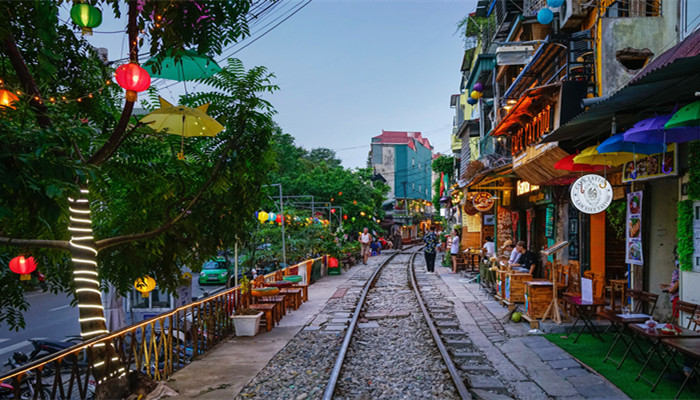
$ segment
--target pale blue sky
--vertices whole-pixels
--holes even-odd
[[[449,96],[458,92],[459,70],[463,53],[462,39],[455,33],[457,21],[475,9],[476,0],[313,0],[310,4],[266,35],[235,55],[247,66],[264,65],[276,75],[280,91],[268,98],[279,112],[275,119],[285,132],[294,135],[298,144],[307,148],[324,147],[334,149],[347,167],[364,166],[369,149],[370,138],[381,133],[381,129],[420,131],[427,135],[436,151],[448,151],[453,111],[449,106]],[[121,34],[96,34],[88,39],[97,47],[108,47],[110,60],[126,56]],[[104,16],[105,23],[95,31],[124,29],[108,10]],[[164,98],[173,98],[181,92],[181,83],[163,91]],[[278,14],[300,2],[296,0],[282,0]]]

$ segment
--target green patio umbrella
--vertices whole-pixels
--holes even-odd
[[[673,115],[665,125],[666,129],[682,127],[694,126],[698,126],[700,123],[700,101],[696,101],[683,107],[675,113]]]
[[[200,79],[209,77],[221,71],[221,67],[212,59],[205,55],[198,54],[191,50],[168,50],[165,56],[160,63],[158,72],[156,70],[157,60],[158,56],[152,57],[144,63],[143,68],[147,70],[152,77],[180,81],[184,81]]]

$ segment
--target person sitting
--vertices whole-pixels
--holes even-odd
[[[370,245],[371,253],[372,256],[379,255],[381,254],[381,244],[376,240],[378,239],[374,239]]]
[[[519,241],[516,245],[514,252],[519,254],[514,262],[509,262],[509,264],[513,270],[524,273],[528,273],[534,277],[536,272],[537,262],[537,257],[535,253],[531,251],[527,250],[525,241]],[[511,259],[513,259],[513,255],[511,255]]]
[[[384,237],[380,237],[379,240],[380,244],[382,249],[390,249],[394,246],[393,245],[390,241],[387,241]]]
[[[496,252],[495,248],[495,244],[490,236],[486,236],[484,245],[482,247],[482,253],[484,260],[490,260],[492,256],[493,257],[495,256]]]

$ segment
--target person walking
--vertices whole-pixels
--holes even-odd
[[[460,242],[459,232],[455,229],[453,229],[452,234],[450,253],[451,254],[453,274],[457,274],[457,255],[459,254]]]
[[[435,263],[436,255],[436,247],[438,244],[438,238],[435,232],[435,226],[431,226],[427,234],[423,238],[423,243],[425,244],[424,251],[424,257],[425,255],[427,274],[434,274]]]
[[[372,240],[372,237],[367,227],[366,226],[358,239],[361,244],[361,256],[363,259],[363,264],[367,265],[367,261],[370,255],[370,244]]]
[[[396,224],[392,226],[392,230],[393,248],[397,250],[401,250],[402,248],[402,237],[400,225]]]

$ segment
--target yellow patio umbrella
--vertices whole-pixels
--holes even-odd
[[[598,145],[593,145],[581,151],[582,152],[572,159],[575,164],[603,165],[610,166],[617,166],[634,160],[634,153],[622,152],[599,153],[597,149]]]
[[[208,103],[195,108],[183,106],[174,106],[162,98],[158,97],[161,107],[151,112],[141,119],[142,123],[148,124],[155,130],[159,132],[164,131],[168,133],[182,136],[181,151],[178,155],[180,159],[184,158],[183,150],[184,144],[184,137],[201,137],[206,136],[211,137],[215,136],[225,128],[213,118],[206,114]]]

